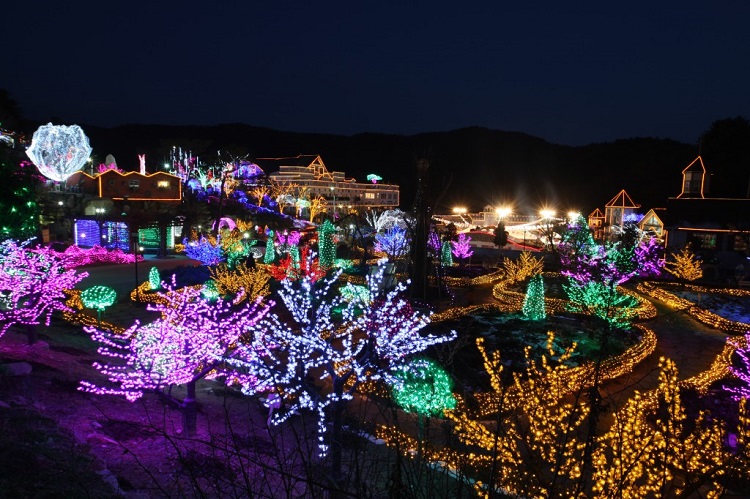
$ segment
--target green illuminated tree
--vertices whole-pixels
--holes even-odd
[[[336,248],[333,239],[333,235],[336,231],[335,227],[328,219],[318,228],[319,264],[322,268],[329,268],[333,267],[336,255]]]
[[[441,252],[441,266],[453,266],[452,247],[451,242],[447,240],[442,243]]]
[[[544,295],[544,284],[542,274],[535,274],[530,280],[527,289],[527,291],[522,309],[523,315],[528,319],[534,321],[541,321],[546,319],[546,315]]]

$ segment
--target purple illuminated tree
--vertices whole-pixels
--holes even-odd
[[[733,338],[728,338],[727,342],[734,342],[739,347],[735,350],[735,354],[739,357],[739,362],[729,366],[729,372],[733,375],[740,381],[739,386],[724,386],[725,390],[733,394],[733,398],[737,400],[741,398],[750,399],[750,331],[745,334],[744,345]]]
[[[267,316],[257,326],[266,332],[265,341],[278,346],[274,351],[266,350],[263,365],[256,362],[245,364],[240,360],[264,349],[263,345],[242,345],[250,353],[231,361],[266,382],[243,387],[246,393],[255,394],[258,386],[275,385],[284,402],[284,409],[274,414],[271,422],[278,424],[304,408],[317,414],[319,452],[324,457],[331,450],[331,468],[334,479],[340,475],[342,454],[340,446],[344,406],[363,383],[389,378],[395,370],[405,365],[413,355],[434,344],[453,340],[456,335],[455,331],[443,336],[423,335],[419,332],[429,323],[429,316],[414,311],[402,297],[407,286],[400,283],[384,296],[378,293],[385,268],[381,263],[378,273],[367,277],[369,293],[359,294],[346,304],[340,295],[331,293],[331,286],[339,278],[340,270],[329,278],[313,281],[308,275],[299,281],[284,280],[279,294],[292,320],[286,324],[275,314]],[[332,426],[332,448],[326,435],[329,420]],[[334,315],[333,310],[343,306],[341,315]]]
[[[462,263],[473,255],[473,251],[470,245],[471,237],[466,235],[465,233],[460,233],[456,241],[451,241],[453,257],[454,256],[459,259]]]
[[[37,341],[36,326],[43,321],[48,327],[53,311],[73,311],[64,304],[67,297],[64,290],[73,289],[78,282],[87,277],[87,273],[79,273],[73,269],[67,269],[63,260],[49,248],[28,249],[26,243],[19,244],[11,239],[0,244],[0,293],[3,297],[4,306],[0,310],[0,335],[4,334],[12,324],[25,324],[29,345]]]
[[[99,386],[86,381],[81,382],[79,390],[91,393],[120,395],[132,402],[143,396],[146,392],[155,391],[180,407],[184,416],[184,430],[189,434],[195,433],[196,424],[195,384],[202,378],[212,379],[223,377],[228,384],[238,382],[259,389],[255,377],[226,368],[225,361],[238,355],[245,355],[248,364],[255,361],[255,357],[247,357],[251,351],[240,347],[248,334],[267,313],[272,303],[264,303],[261,297],[238,306],[244,295],[241,291],[233,302],[221,300],[210,302],[203,300],[199,289],[187,287],[175,291],[172,286],[165,286],[165,291],[158,293],[164,302],[149,306],[149,310],[161,312],[161,318],[145,326],[136,321],[125,333],[118,334],[92,327],[84,328],[100,345],[98,353],[115,361],[111,363],[93,363],[94,367],[109,379],[111,386]],[[183,401],[173,400],[166,390],[177,385],[186,385],[187,393]],[[262,338],[255,338],[259,345],[264,343]]]

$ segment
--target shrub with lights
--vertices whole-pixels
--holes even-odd
[[[394,401],[405,410],[418,415],[418,425],[420,440],[423,436],[424,430],[424,419],[433,416],[442,416],[444,411],[454,409],[456,405],[456,400],[452,392],[453,386],[452,380],[446,371],[439,365],[430,359],[424,358],[418,358],[395,370],[391,378],[391,390]]]
[[[150,269],[148,278],[150,290],[159,290],[161,287],[161,280],[159,271],[157,267],[154,266]]]
[[[22,324],[26,326],[29,344],[37,342],[36,326],[43,321],[48,327],[53,311],[73,312],[65,303],[66,297],[65,290],[73,289],[75,285],[89,274],[79,273],[73,269],[68,269],[54,251],[47,247],[28,249],[28,242],[20,244],[12,240],[7,240],[0,245],[0,292],[4,297],[5,308],[0,309],[0,336],[6,332],[13,324]]]
[[[275,263],[277,258],[276,249],[275,251],[274,231],[270,229],[267,233],[267,237],[263,262],[268,265]]]
[[[223,249],[219,241],[212,240],[202,235],[197,241],[193,240],[183,239],[184,250],[186,255],[190,258],[200,261],[204,265],[217,265],[225,260]]]
[[[147,309],[161,313],[161,319],[142,326],[138,320],[122,335],[92,327],[84,328],[100,346],[98,352],[112,361],[108,363],[93,363],[94,367],[108,379],[110,385],[104,386],[81,380],[79,390],[95,394],[124,396],[129,401],[136,401],[149,391],[156,391],[170,399],[169,387],[186,384],[187,396],[181,401],[174,401],[184,412],[184,430],[189,434],[195,433],[196,424],[195,382],[203,378],[211,379],[222,378],[229,384],[240,382],[246,387],[256,387],[256,380],[250,375],[233,371],[226,362],[242,354],[249,365],[256,358],[250,355],[251,349],[241,348],[242,342],[247,340],[263,344],[262,331],[255,328],[272,304],[264,303],[261,297],[239,306],[240,296],[231,302],[218,299],[213,303],[203,299],[201,290],[189,287],[175,290],[173,285],[158,293],[163,300]],[[258,335],[251,340],[249,336],[252,329]]]

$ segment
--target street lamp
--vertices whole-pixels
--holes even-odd
[[[548,240],[549,245],[550,249],[554,250],[551,227],[550,226],[550,220],[555,217],[556,213],[555,211],[547,208],[540,209],[540,215],[542,219],[546,221],[546,229],[545,234]]]
[[[509,207],[497,207],[495,211],[499,219],[504,219],[508,217],[512,212],[512,209]]]
[[[106,209],[102,207],[96,207],[94,211],[98,225],[99,231],[99,243],[101,243],[101,240],[106,239],[106,235],[103,232],[103,224],[104,220],[103,219]]]
[[[336,201],[335,190],[335,186],[331,186],[330,189],[332,193],[333,201],[333,218],[335,221],[336,215]]]

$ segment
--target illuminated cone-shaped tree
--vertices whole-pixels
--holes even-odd
[[[158,268],[154,266],[150,268],[149,275],[149,284],[151,290],[157,290],[161,288],[161,279],[160,274]]]
[[[463,263],[472,256],[473,252],[470,245],[471,237],[466,235],[464,232],[458,235],[457,241],[451,241],[453,255],[457,258]]]
[[[266,247],[263,260],[265,264],[273,264],[276,260],[276,253],[274,237],[274,231],[270,230],[267,237],[266,242]]]
[[[335,226],[328,220],[323,222],[318,229],[318,242],[319,264],[324,269],[329,269],[333,267],[336,256],[336,247],[333,240],[333,235],[336,231]]]
[[[141,325],[137,320],[125,333],[117,335],[91,327],[85,329],[100,344],[99,353],[116,361],[112,363],[94,363],[94,367],[107,377],[112,386],[99,386],[86,381],[81,382],[79,390],[91,393],[121,395],[133,402],[149,391],[155,391],[170,399],[182,409],[184,416],[184,430],[189,434],[195,433],[196,424],[195,384],[199,379],[224,377],[228,384],[239,380],[249,387],[254,385],[253,378],[226,368],[225,361],[237,355],[248,355],[250,351],[239,347],[247,334],[269,310],[270,304],[263,303],[262,296],[239,307],[239,298],[231,302],[220,300],[210,303],[203,299],[200,290],[188,287],[177,290],[165,285],[165,292],[159,292],[162,302],[149,306],[149,310],[160,312],[161,318],[151,324]],[[181,402],[170,398],[166,389],[176,385],[186,385],[186,396]],[[256,338],[260,345],[263,339]]]
[[[21,161],[22,148],[6,146],[1,139],[5,136],[0,135],[0,177],[4,180],[0,186],[0,235],[0,239],[14,238],[21,239],[32,237],[37,233],[39,224],[40,206],[37,202],[34,194],[41,180],[34,167],[29,161]]]
[[[67,298],[65,290],[73,289],[77,283],[89,275],[72,269],[66,269],[63,260],[49,248],[27,249],[25,243],[20,245],[14,241],[10,240],[0,244],[0,291],[4,296],[5,308],[0,310],[0,335],[4,334],[10,326],[17,323],[26,325],[29,345],[37,341],[36,327],[42,320],[49,326],[52,313],[56,311],[73,312],[64,302]]]
[[[665,263],[665,270],[683,282],[690,282],[699,279],[704,275],[701,266],[701,262],[691,250],[687,247],[682,249],[677,253],[671,253],[671,259]]]
[[[442,243],[441,256],[441,266],[453,266],[452,247],[450,241],[445,241]]]
[[[546,319],[545,299],[544,298],[545,294],[543,278],[541,274],[536,274],[529,282],[522,309],[523,316],[532,321],[541,321]]]
[[[81,301],[85,307],[95,309],[97,312],[97,325],[100,326],[101,313],[108,307],[115,303],[117,296],[116,292],[112,287],[97,285],[86,289],[81,294]]]
[[[331,451],[331,468],[335,480],[340,476],[342,451],[340,447],[344,405],[349,401],[362,383],[388,378],[393,370],[405,365],[411,355],[422,351],[431,345],[455,339],[455,332],[445,336],[423,335],[418,332],[429,323],[429,317],[414,311],[402,297],[406,287],[401,283],[385,296],[378,297],[379,281],[384,273],[382,265],[377,274],[368,277],[369,294],[360,294],[345,305],[340,295],[331,292],[331,286],[339,277],[341,270],[326,278],[315,281],[308,274],[298,281],[284,280],[279,294],[292,320],[286,324],[275,314],[263,319],[257,329],[267,332],[264,341],[279,346],[275,351],[266,351],[263,365],[252,363],[243,367],[265,382],[259,385],[244,387],[246,393],[256,393],[258,386],[275,385],[284,402],[284,410],[273,415],[272,422],[279,424],[298,411],[309,410],[317,414],[319,452],[323,457]],[[261,351],[265,345],[243,346],[251,353]],[[333,438],[326,436],[329,410]],[[340,315],[332,314],[336,308],[343,308]],[[359,301],[364,296],[370,296],[372,301]]]

